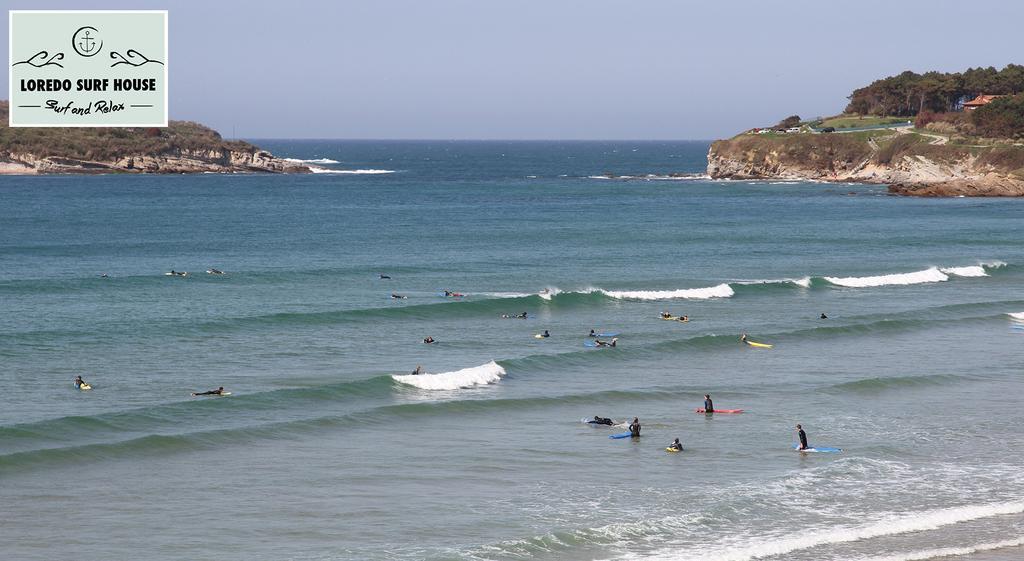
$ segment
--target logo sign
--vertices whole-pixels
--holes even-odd
[[[9,14],[9,63],[10,101],[9,126],[14,127],[167,127],[168,76],[167,11],[49,11],[11,10]]]

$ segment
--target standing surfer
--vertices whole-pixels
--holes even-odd
[[[807,438],[806,434],[802,428],[802,424],[797,424],[796,426],[799,443],[798,450],[808,450]]]

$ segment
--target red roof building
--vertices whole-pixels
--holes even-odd
[[[964,103],[963,106],[964,111],[972,111],[993,101],[993,100],[1004,96],[1002,95],[991,95],[981,94],[972,100]]]

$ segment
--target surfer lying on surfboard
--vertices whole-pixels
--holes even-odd
[[[590,424],[606,425],[610,426],[614,425],[614,421],[609,418],[603,418],[598,416],[594,416],[593,420],[586,421]]]
[[[204,392],[193,392],[191,395],[194,397],[198,396],[215,395],[225,395],[224,387],[220,387],[217,389]]]
[[[740,340],[744,343],[749,346],[761,348],[772,348],[774,345],[763,343],[757,342],[749,340],[746,333],[742,333]]]
[[[599,347],[616,347],[617,343],[617,337],[613,337],[610,341],[603,341],[599,339],[595,339],[594,343]]]

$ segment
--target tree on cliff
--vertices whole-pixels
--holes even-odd
[[[797,115],[792,115],[787,117],[778,123],[774,128],[779,129],[786,129],[797,126],[801,123],[801,118]]]

